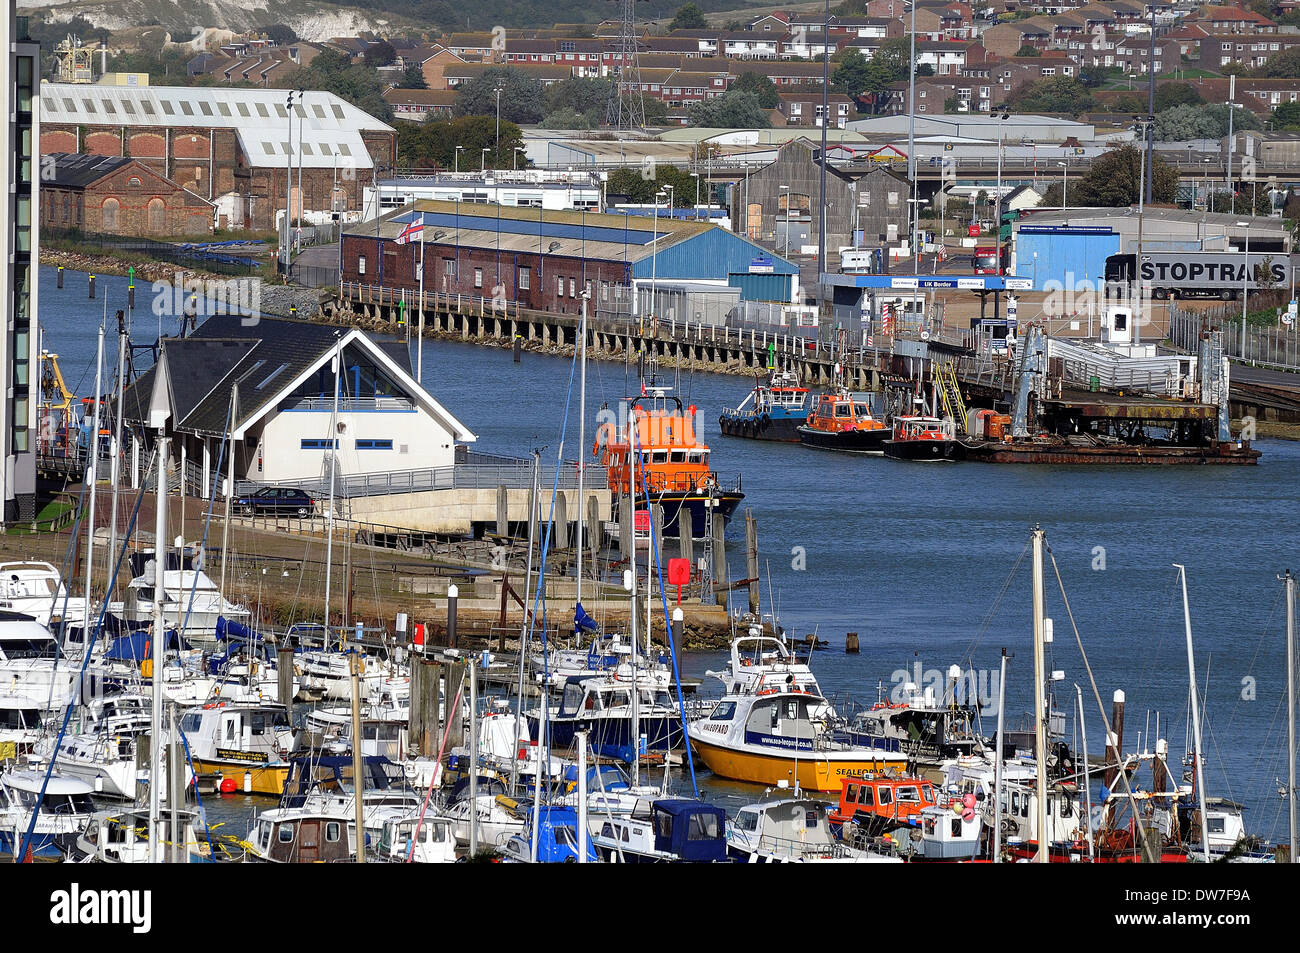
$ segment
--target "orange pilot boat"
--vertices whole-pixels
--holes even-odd
[[[814,408],[808,415],[806,423],[798,427],[799,439],[804,445],[820,449],[883,455],[883,443],[892,436],[892,431],[872,415],[866,395],[855,395],[842,387],[833,392],[820,395]]]
[[[922,811],[939,803],[933,784],[927,780],[909,775],[867,776],[843,779],[839,807],[828,816],[832,829],[838,831],[844,824],[855,824],[865,836],[874,837],[900,826],[919,826]]]
[[[710,468],[710,448],[698,440],[695,428],[696,406],[684,408],[680,399],[668,393],[669,388],[650,386],[641,395],[621,401],[616,420],[603,419],[597,430],[592,453],[607,470],[608,485],[615,500],[632,493],[636,505],[644,508],[648,491],[649,503],[662,507],[664,533],[680,532],[679,519],[684,512],[692,521],[692,536],[701,537],[705,533],[710,505],[716,514],[729,519],[743,496],[738,478],[733,485],[724,485]],[[606,408],[597,419],[613,416]]]

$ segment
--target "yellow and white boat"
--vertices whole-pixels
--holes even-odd
[[[806,791],[840,792],[842,779],[906,768],[906,755],[841,742],[832,737],[820,714],[826,710],[827,702],[821,695],[802,689],[792,678],[785,688],[764,687],[756,691],[727,692],[706,716],[689,722],[690,741],[698,757],[714,773],[725,778],[770,786],[785,782]]]
[[[189,740],[194,770],[197,774],[221,774],[223,779],[234,780],[235,790],[247,793],[281,796],[290,771],[287,755],[293,746],[294,735],[286,706],[274,704],[240,704],[219,700],[185,711],[180,725]]]

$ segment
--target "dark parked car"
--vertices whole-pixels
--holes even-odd
[[[234,503],[235,510],[245,515],[290,515],[303,518],[315,515],[315,502],[311,496],[301,489],[282,487],[264,487],[251,494],[238,497]]]

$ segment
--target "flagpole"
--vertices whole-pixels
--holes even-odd
[[[420,253],[418,317],[416,373],[417,383],[422,384],[422,365],[424,318],[424,309],[425,303],[424,294],[425,248],[423,218],[421,213],[420,242]]]

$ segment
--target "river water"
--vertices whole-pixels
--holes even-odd
[[[1114,690],[1127,693],[1125,749],[1149,748],[1157,717],[1175,765],[1190,743],[1189,684],[1181,595],[1175,563],[1186,564],[1197,678],[1203,693],[1207,790],[1245,804],[1248,831],[1284,839],[1287,807],[1278,792],[1286,778],[1285,615],[1279,571],[1300,567],[1300,444],[1265,439],[1259,467],[1097,467],[910,464],[723,437],[716,426],[719,411],[742,400],[752,383],[741,377],[666,371],[659,377],[699,411],[699,432],[723,478],[742,474],[745,502],[758,521],[764,608],[796,634],[815,632],[830,644],[812,663],[824,690],[874,700],[879,687],[958,663],[992,690],[1001,648],[1009,651],[1008,718],[1015,723],[1031,704],[1032,663],[1029,537],[1032,525],[1043,526],[1108,715]],[[424,379],[430,391],[478,436],[478,450],[520,456],[539,446],[552,461],[558,449],[573,361],[529,352],[515,365],[508,350],[459,343],[425,342]],[[60,353],[65,379],[79,397],[93,390],[95,335],[105,302],[87,302],[85,276],[65,272],[65,290],[54,290],[54,269],[42,268],[40,310],[47,348]],[[1074,712],[1075,683],[1083,687],[1090,750],[1101,752],[1102,722],[1049,559],[1046,605],[1056,624],[1047,668],[1065,673],[1057,685],[1062,709]],[[596,407],[636,392],[635,366],[592,361],[588,373],[589,441]],[[158,330],[147,285],[137,288],[136,343],[153,342]],[[113,311],[125,305],[125,279],[100,276],[99,295],[108,297],[110,343]],[[692,654],[683,660],[684,674],[697,676],[723,662],[720,654]],[[565,458],[577,454],[577,384],[574,383]],[[731,531],[733,579],[744,574],[735,562],[744,531]],[[845,633],[859,633],[861,653],[844,654]],[[175,333],[175,319],[163,318],[164,333]],[[995,722],[986,716],[981,729],[991,736]]]

